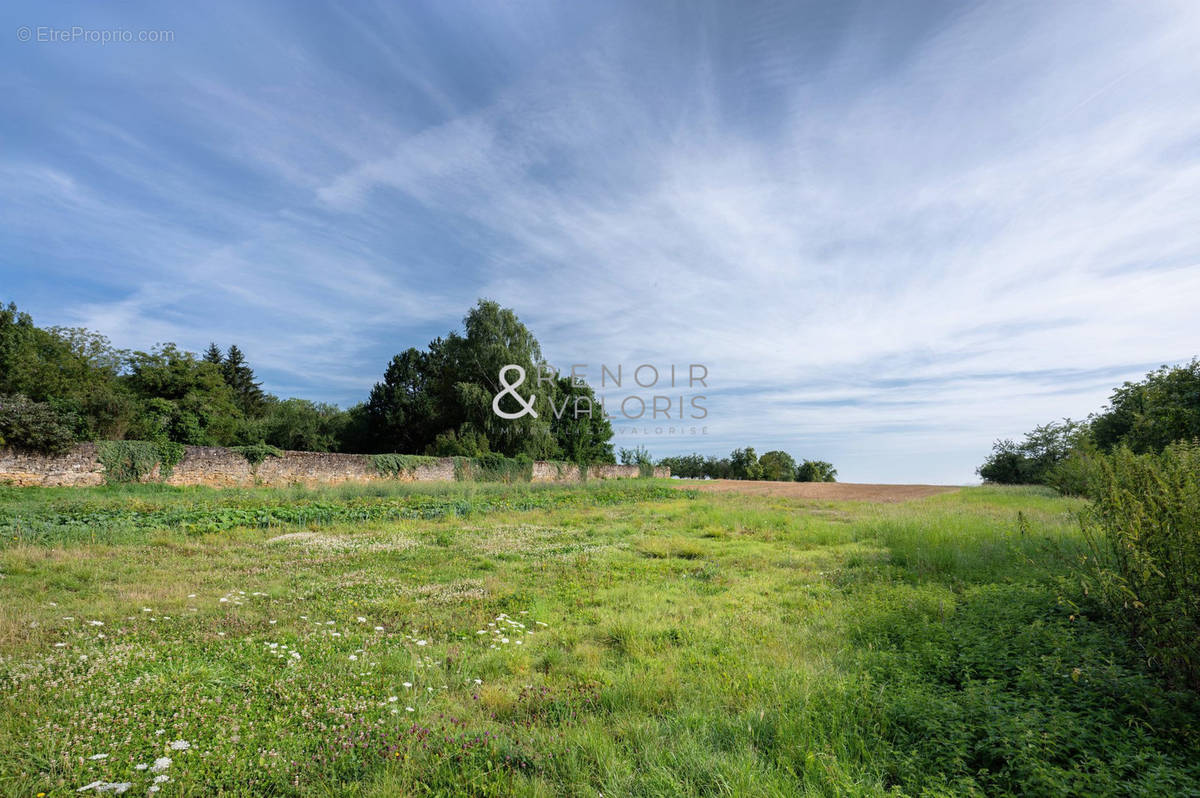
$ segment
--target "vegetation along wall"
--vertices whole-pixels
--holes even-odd
[[[267,446],[223,448],[127,441],[79,444],[65,454],[49,455],[0,448],[0,483],[21,486],[65,486],[131,482],[160,482],[171,485],[239,486],[305,484],[311,485],[384,480],[415,481],[451,481],[455,480],[565,482],[646,476],[670,477],[668,468],[607,464],[581,466],[570,463],[501,458],[434,457],[402,455],[369,455],[286,451]]]

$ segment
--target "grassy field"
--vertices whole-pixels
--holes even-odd
[[[148,486],[83,489],[0,489],[0,794],[74,795],[85,786],[142,795],[293,795],[1200,795],[1200,703],[1190,694],[1168,692],[1087,599],[1071,574],[1079,548],[1075,503],[1035,489],[975,488],[898,505],[681,492],[663,481],[642,480],[577,486],[381,485],[321,489],[210,490]]]

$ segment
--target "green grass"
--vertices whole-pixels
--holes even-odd
[[[1199,702],[1190,694],[1169,691],[1075,585],[1079,504],[1039,491],[978,488],[895,506],[676,492],[659,480],[566,486],[449,484],[223,491],[155,486],[0,491],[0,794],[69,796],[93,781],[132,783],[129,794],[146,794],[154,774],[167,776],[158,795],[1200,795]],[[170,756],[161,775],[135,768]]]

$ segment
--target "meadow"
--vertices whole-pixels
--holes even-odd
[[[666,481],[644,479],[569,486],[456,484],[225,490],[139,485],[82,489],[0,488],[0,793],[7,795],[656,795],[1200,795],[1200,700],[1159,678],[1073,575],[1084,548],[1076,515],[1084,504],[1041,488],[982,487],[892,504],[689,491]]]

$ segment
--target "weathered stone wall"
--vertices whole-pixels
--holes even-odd
[[[20,486],[40,485],[47,486],[82,485],[98,485],[104,483],[103,470],[97,459],[97,447],[93,444],[81,444],[69,453],[59,456],[49,456],[19,452],[11,449],[0,448],[0,483],[8,483]]]
[[[240,486],[306,484],[310,485],[387,480],[412,481],[454,481],[455,467],[453,458],[438,458],[392,477],[379,474],[368,455],[286,451],[281,457],[268,457],[255,467],[240,454],[225,448],[188,446],[181,462],[175,466],[165,483],[172,485]],[[23,453],[0,448],[0,482],[24,486],[100,485],[106,481],[96,444],[81,444],[65,455],[53,456]],[[531,479],[540,482],[579,482],[582,476],[577,466],[546,462],[535,462]],[[588,468],[588,479],[630,478],[639,476],[638,466],[595,465]],[[655,468],[655,476],[670,477],[669,468]],[[148,481],[159,481],[158,468],[147,477]]]

